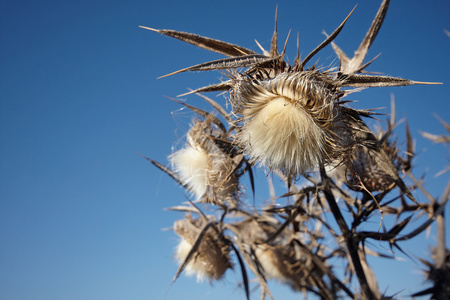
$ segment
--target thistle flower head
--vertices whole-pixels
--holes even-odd
[[[366,143],[356,142],[345,164],[338,172],[345,173],[337,176],[344,177],[348,187],[355,190],[359,190],[363,189],[370,192],[379,191],[386,191],[393,188],[396,184],[400,184],[400,188],[402,188],[398,173],[405,173],[409,171],[411,167],[411,161],[414,155],[414,149],[408,125],[406,123],[406,157],[400,156],[400,147],[393,137],[393,130],[395,126],[395,107],[393,104],[392,111],[392,118],[388,125],[386,132],[379,128],[376,135],[371,133],[368,129],[364,130],[366,132],[365,136],[361,133],[362,137]]]
[[[264,278],[273,279],[288,285],[295,290],[300,290],[305,287],[310,288],[317,284],[317,280],[321,281],[322,272],[316,268],[315,263],[311,261],[310,255],[301,248],[298,243],[293,242],[294,238],[300,243],[297,237],[292,236],[287,229],[277,232],[280,225],[277,221],[271,220],[266,221],[246,220],[236,226],[238,230],[238,234],[239,238],[245,241],[246,245],[249,245],[252,249],[254,264],[257,265]],[[274,234],[278,234],[275,238],[271,238]],[[310,277],[317,277],[313,279]]]
[[[216,141],[222,139],[227,140],[226,133],[217,128],[209,119],[203,120],[196,120],[187,134],[187,143],[184,148],[172,154],[169,158],[171,160],[173,167],[187,187],[197,198],[207,202],[220,203],[229,202],[234,203],[238,201],[240,190],[240,186],[236,170],[237,164],[230,154],[220,148]]]
[[[331,137],[328,129],[333,119],[336,104],[333,92],[335,88],[332,84],[332,80],[324,73],[311,71],[300,73],[283,73],[271,79],[242,80],[233,87],[231,101],[235,110],[241,117],[242,125],[238,132],[236,140],[252,160],[273,169],[282,170],[286,175],[297,176],[317,167],[321,162],[326,161],[326,156],[331,146]]]
[[[186,266],[187,275],[196,275],[199,281],[206,279],[217,280],[221,278],[227,269],[232,267],[229,255],[229,249],[224,240],[213,230],[208,228],[206,233],[202,238],[197,248],[195,253],[190,259]],[[201,219],[194,220],[189,216],[185,219],[176,221],[174,225],[174,231],[182,238],[176,249],[175,256],[181,265],[186,260],[189,253],[193,248],[205,224]]]

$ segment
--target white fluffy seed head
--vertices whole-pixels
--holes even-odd
[[[208,175],[209,163],[210,163],[208,154],[201,150],[189,146],[172,154],[169,158],[175,171],[179,174],[183,182],[187,185],[190,192],[192,192],[199,200],[207,192],[208,184]]]
[[[224,141],[228,140],[227,133],[217,128],[208,119],[203,121],[199,120],[195,121],[187,134],[187,144],[184,148],[172,154],[169,158],[172,164],[173,170],[179,175],[181,180],[187,187],[190,192],[199,200],[216,204],[227,202],[234,204],[238,203],[240,192],[239,176],[236,171],[237,163],[230,155],[216,144],[215,139]]]
[[[244,146],[245,152],[254,160],[258,161],[264,165],[281,170],[286,174],[302,174],[318,166],[324,153],[325,143],[325,138],[323,130],[317,125],[309,114],[300,106],[283,97],[277,97],[268,100],[254,116],[246,121],[238,137],[239,143]],[[244,109],[244,116],[246,112]]]
[[[336,109],[333,91],[334,87],[333,82],[327,74],[310,71],[306,71],[298,74],[291,73],[281,74],[271,79],[255,80],[250,81],[245,79],[236,82],[231,99],[235,110],[241,117],[242,125],[239,129],[236,140],[253,161],[267,166],[272,169],[279,169],[285,174],[294,177],[314,169],[322,162],[327,160],[331,149],[332,141],[329,131]]]

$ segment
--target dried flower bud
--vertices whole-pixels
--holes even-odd
[[[378,191],[387,190],[395,185],[395,179],[386,170],[390,171],[378,153],[375,153],[366,147],[359,147],[352,160],[347,173],[348,181],[349,186],[353,188],[363,185],[368,191]],[[394,157],[386,156],[387,159],[395,159]]]
[[[300,256],[301,253],[295,251],[293,245],[280,245],[275,247],[267,245],[256,246],[255,254],[264,270],[266,276],[287,284],[296,290],[299,290],[301,286],[300,282],[303,281],[304,272],[303,271],[305,258]]]
[[[232,267],[229,256],[229,249],[222,237],[219,236],[213,229],[209,228],[203,237],[195,253],[191,258],[189,262],[186,266],[187,275],[196,274],[199,282],[204,279],[217,280],[221,278],[227,269]],[[176,221],[174,225],[174,230],[181,238],[181,240],[177,247],[175,255],[181,265],[186,259],[188,254],[195,244],[205,224],[200,219],[194,220],[189,216],[185,219]]]
[[[187,134],[187,145],[182,149],[174,153],[169,157],[176,172],[180,175],[181,179],[187,186],[190,191],[199,199],[216,204],[221,204],[225,202],[229,202],[235,204],[238,200],[240,192],[239,176],[237,172],[237,162],[227,153],[216,144],[215,139],[227,140],[226,133],[217,128],[208,119],[204,121],[196,120]]]
[[[246,244],[253,248],[256,260],[256,264],[260,266],[265,278],[270,279],[274,279],[286,284],[290,285],[293,289],[300,290],[302,286],[309,283],[304,276],[308,267],[307,258],[302,252],[300,248],[289,242],[289,235],[287,231],[280,232],[276,238],[269,242],[265,242],[269,237],[275,233],[280,224],[271,222],[258,222],[254,220],[247,220],[235,226],[239,232],[239,237],[246,242]]]
[[[395,186],[397,181],[398,173],[404,171],[408,171],[413,153],[409,153],[407,158],[405,159],[399,155],[399,148],[396,142],[390,140],[391,132],[384,132],[380,130],[376,138],[367,128],[367,137],[364,137],[365,144],[356,142],[345,164],[336,171],[333,175],[340,177],[340,180],[345,180],[348,186],[354,190],[359,190],[363,189],[371,192],[387,190]],[[407,151],[413,152],[413,148]],[[372,145],[368,142],[372,141]]]

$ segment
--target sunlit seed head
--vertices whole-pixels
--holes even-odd
[[[218,204],[226,202],[236,203],[239,199],[240,190],[239,177],[236,172],[236,162],[231,158],[230,154],[224,151],[215,143],[214,139],[228,140],[226,133],[218,129],[208,120],[196,120],[187,134],[187,142],[184,148],[172,154],[169,158],[172,163],[174,171],[178,173],[182,181],[195,196],[199,200]]]
[[[315,168],[328,157],[330,138],[328,130],[333,120],[335,112],[335,99],[331,90],[335,89],[332,79],[325,73],[308,71],[301,73],[283,73],[271,79],[255,80],[250,81],[245,78],[237,82],[232,94],[232,103],[236,111],[241,117],[242,124],[238,131],[236,140],[253,161],[270,168],[280,170],[287,175],[295,177],[299,174],[303,174]]]
[[[279,281],[284,282],[288,281],[288,278],[287,278],[282,274],[278,268],[276,263],[274,260],[274,256],[271,250],[267,249],[265,249],[261,246],[255,248],[255,254],[264,271],[264,273],[266,277],[275,279]]]
[[[204,196],[207,191],[208,185],[208,175],[209,163],[210,163],[208,154],[201,150],[193,148],[189,146],[172,154],[169,158],[173,166],[173,169],[178,173],[185,184],[187,184],[189,191],[193,193],[198,199]]]
[[[261,109],[255,114],[253,118],[247,120],[244,124],[238,138],[239,143],[244,146],[245,152],[254,160],[273,169],[277,169],[281,170],[287,174],[303,174],[309,170],[315,168],[321,160],[324,152],[324,147],[325,139],[323,130],[312,120],[312,118],[302,107],[295,104],[283,97],[278,97],[269,100],[263,104]],[[245,115],[245,109],[243,113]]]

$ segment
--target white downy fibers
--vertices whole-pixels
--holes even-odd
[[[325,137],[322,129],[313,121],[311,116],[300,106],[288,100],[286,97],[279,97],[269,100],[252,118],[247,120],[242,128],[239,138],[240,144],[244,145],[245,152],[249,154],[252,159],[257,161],[272,168],[280,169],[287,174],[303,174],[309,170],[317,167],[322,157],[324,150]]]
[[[209,158],[208,154],[201,150],[189,146],[172,154],[169,158],[170,159],[174,169],[180,176],[184,183],[187,184],[189,191],[192,192],[199,200],[207,191],[208,186],[207,182],[209,163]]]

